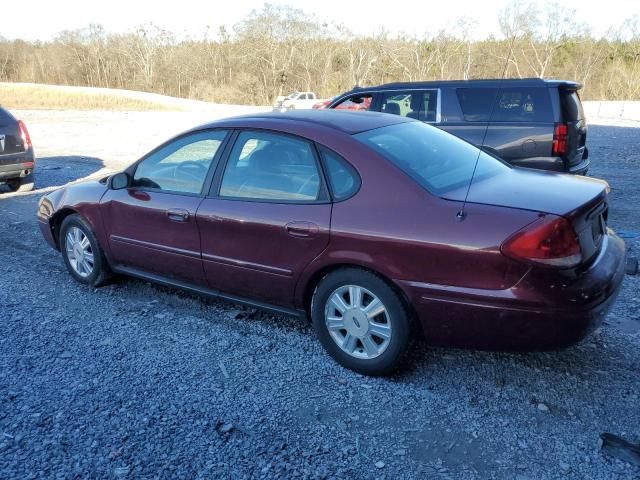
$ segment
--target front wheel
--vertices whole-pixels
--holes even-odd
[[[347,368],[366,375],[382,375],[389,374],[400,366],[408,353],[412,342],[412,326],[411,317],[402,299],[383,279],[368,271],[355,268],[345,268],[331,273],[322,279],[315,290],[312,301],[311,312],[314,328],[323,346],[336,361]]]
[[[60,230],[59,245],[66,267],[74,279],[80,283],[92,286],[99,286],[107,282],[110,276],[110,271],[104,254],[89,224],[79,214],[72,214],[63,220]]]

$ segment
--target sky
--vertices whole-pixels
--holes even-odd
[[[0,36],[11,39],[48,40],[60,31],[83,28],[92,23],[102,24],[109,32],[124,32],[149,22],[179,35],[200,37],[208,26],[217,29],[221,24],[229,28],[249,14],[254,9],[260,9],[265,1],[251,0],[182,0],[170,2],[141,0],[20,0],[18,10],[0,21]],[[376,34],[384,27],[391,35],[405,33],[419,36],[446,28],[464,14],[478,22],[472,37],[485,38],[492,34],[498,35],[498,12],[508,4],[508,0],[394,0],[390,3],[358,0],[288,0],[284,1],[272,0],[271,4],[286,4],[314,15],[317,19],[342,23],[356,34]],[[640,14],[640,0],[559,0],[562,5],[576,10],[576,20],[590,26],[594,34],[602,35],[612,26],[621,24],[626,18]]]

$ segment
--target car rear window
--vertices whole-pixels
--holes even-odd
[[[469,184],[472,177],[476,180],[484,179],[508,170],[508,166],[489,154],[483,152],[469,143],[434,127],[418,122],[409,122],[387,126],[356,134],[354,138],[367,145],[393,163],[431,193],[441,195]]]
[[[551,122],[553,118],[548,88],[530,88],[457,88],[457,94],[465,120],[471,122]]]
[[[576,121],[584,119],[585,117],[581,101],[578,92],[575,90],[560,90],[560,97],[563,114],[565,121]]]

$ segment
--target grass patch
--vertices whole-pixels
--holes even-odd
[[[9,109],[26,110],[96,110],[119,111],[175,111],[177,108],[144,100],[130,98],[116,94],[77,92],[50,86],[23,86],[7,84],[0,84],[0,105]]]

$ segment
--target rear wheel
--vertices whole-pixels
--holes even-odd
[[[9,180],[7,180],[7,184],[9,188],[12,192],[25,192],[33,190],[34,186],[33,176],[31,174],[30,176],[21,178],[17,178]]]
[[[336,361],[345,367],[366,375],[382,375],[389,374],[400,366],[410,349],[412,328],[410,316],[401,298],[383,279],[368,271],[355,268],[345,268],[331,273],[322,279],[315,290],[312,301],[311,311],[314,328],[323,346]]]
[[[99,286],[105,283],[110,277],[110,271],[104,254],[97,240],[88,223],[79,214],[73,214],[63,220],[60,230],[59,246],[66,266],[73,278],[84,285]]]

